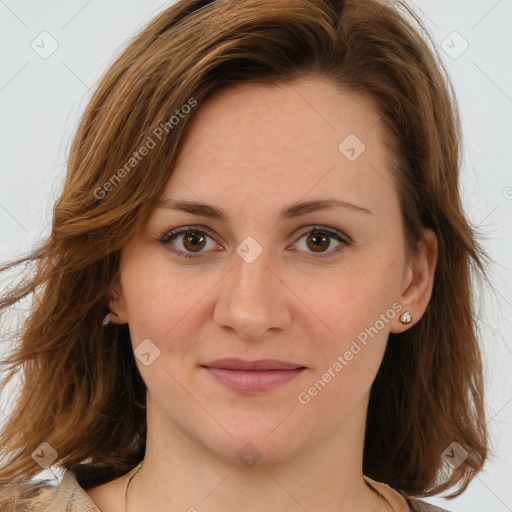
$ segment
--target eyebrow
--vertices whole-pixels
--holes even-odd
[[[293,203],[283,208],[280,212],[279,219],[289,219],[298,217],[311,212],[329,209],[340,208],[349,209],[353,211],[368,214],[373,214],[373,212],[363,207],[333,198],[320,198],[310,201]],[[226,223],[228,222],[228,217],[225,211],[219,208],[200,202],[167,198],[159,200],[156,206],[157,209],[168,209],[181,211],[210,218],[218,219]]]

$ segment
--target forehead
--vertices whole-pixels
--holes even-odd
[[[180,147],[175,164],[175,176],[171,175],[163,195],[179,195],[190,199],[207,198],[226,200],[236,194],[242,200],[255,200],[258,196],[283,202],[284,194],[294,201],[310,192],[317,193],[339,191],[345,200],[360,199],[374,189],[374,193],[394,193],[378,189],[391,188],[392,179],[387,169],[388,158],[381,134],[378,114],[370,97],[342,90],[325,79],[306,79],[277,86],[253,84],[238,85],[224,90],[208,98],[199,108]]]

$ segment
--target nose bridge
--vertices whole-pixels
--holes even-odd
[[[215,320],[219,326],[232,328],[243,338],[257,338],[263,335],[268,329],[284,328],[290,316],[288,311],[282,282],[276,277],[272,257],[272,251],[266,250],[253,239],[245,240],[238,246],[234,255],[233,267],[224,280],[215,310]]]
[[[253,241],[242,242],[238,247],[231,278],[230,283],[229,297],[232,299],[234,307],[241,307],[245,304],[250,304],[253,315],[261,315],[265,313],[265,310],[271,306],[269,303],[273,295],[275,295],[274,283],[275,277],[269,269],[271,263],[271,251],[256,247]]]

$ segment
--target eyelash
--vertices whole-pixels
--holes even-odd
[[[342,244],[330,252],[316,254],[312,253],[313,258],[325,258],[337,253],[346,246],[350,246],[353,242],[347,237],[345,238],[340,232],[321,226],[313,225],[315,226],[309,226],[307,230],[303,231],[296,240],[297,243],[304,235],[314,232],[320,233],[336,239],[336,240]],[[172,240],[183,234],[191,232],[206,234],[209,238],[214,239],[208,230],[201,226],[185,226],[162,233],[158,239],[163,245],[167,245]],[[172,251],[180,257],[191,258],[200,258],[202,253],[197,253],[195,254],[186,252],[173,248]]]

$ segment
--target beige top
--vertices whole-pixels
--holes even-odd
[[[5,508],[4,501],[0,498],[0,510],[7,512],[94,512],[101,512],[100,510],[77,481],[73,470],[66,470],[60,483],[59,484],[45,483],[36,487],[38,493],[31,497],[24,506],[20,506],[15,498],[7,503],[7,508]],[[450,512],[417,499],[404,497],[403,497],[409,506],[411,512]],[[390,488],[384,484],[368,479],[373,486],[381,493],[389,494]],[[400,505],[398,501],[404,502],[398,494],[397,502],[392,504],[396,509],[395,505]],[[401,512],[405,512],[402,506],[398,506]]]

